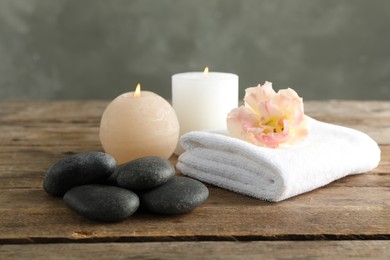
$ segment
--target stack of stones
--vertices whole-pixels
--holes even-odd
[[[155,156],[140,158],[121,165],[117,168],[115,160],[112,156],[101,152],[86,152],[70,156],[57,162],[49,170],[44,179],[44,190],[51,195],[63,198],[66,205],[81,215],[94,220],[108,222],[114,222],[123,220],[135,213],[140,206],[150,212],[160,214],[178,214],[187,213],[204,202],[207,198],[209,193],[207,187],[199,181],[189,178],[175,175],[175,169],[169,160]]]

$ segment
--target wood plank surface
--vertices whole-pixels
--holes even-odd
[[[366,132],[379,143],[382,151],[382,159],[378,168],[369,173],[344,178],[314,191],[277,203],[265,202],[208,185],[211,193],[207,202],[189,214],[176,216],[162,216],[139,212],[123,222],[111,224],[98,223],[79,216],[67,208],[59,198],[54,198],[46,194],[42,188],[43,177],[53,163],[69,155],[84,151],[102,151],[98,137],[98,128],[101,115],[108,101],[0,101],[0,243],[6,244],[25,243],[82,242],[199,241],[303,240],[334,239],[354,240],[365,239],[390,239],[390,102],[382,101],[315,101],[305,102],[306,113],[317,119],[350,127]],[[178,159],[174,156],[171,159],[174,164]]]
[[[197,259],[201,260],[206,259],[243,259],[247,260],[270,259],[373,259],[377,260],[390,258],[390,241],[275,241],[271,242],[267,241],[257,241],[253,242],[182,242],[134,243],[122,243],[74,244],[70,243],[66,244],[11,245],[0,245],[0,256],[4,259],[56,259],[54,260],[91,259],[92,254],[99,259]]]

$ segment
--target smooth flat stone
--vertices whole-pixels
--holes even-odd
[[[64,195],[63,199],[67,206],[69,207],[79,214],[90,219],[105,222],[117,222],[125,219],[132,215],[139,207],[139,197],[134,193],[128,190],[118,187],[95,184],[90,184],[76,187],[71,189]]]
[[[118,170],[117,181],[118,186],[126,188],[132,190],[137,191],[148,190],[162,185],[166,183],[170,180],[175,176],[175,169],[171,162],[164,158],[156,156],[149,156],[134,160],[120,166]]]
[[[196,180],[186,177],[174,176],[174,178],[165,184],[152,190],[140,194],[142,206],[150,212],[162,214],[178,214],[187,213],[204,202],[205,202],[209,194],[207,187],[202,183]]]
[[[70,156],[59,161],[51,167],[45,177],[43,186],[46,192],[54,196],[62,196],[71,188],[82,185],[102,182],[106,179],[115,171],[116,165],[115,159],[111,156],[105,153],[99,152],[85,152]]]

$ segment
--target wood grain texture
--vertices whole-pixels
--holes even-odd
[[[42,189],[43,177],[52,164],[69,155],[84,151],[102,151],[98,138],[98,130],[100,117],[108,101],[63,101],[59,102],[37,101],[0,101],[0,243],[100,242],[155,241],[241,240],[245,241],[258,240],[307,240],[330,239],[390,239],[390,102],[317,101],[305,102],[306,113],[320,120],[355,128],[364,131],[375,139],[380,145],[382,152],[382,159],[378,168],[369,173],[343,178],[317,190],[277,203],[269,203],[214,187],[209,185],[210,196],[207,202],[189,214],[176,216],[161,216],[140,212],[121,223],[107,224],[90,221],[74,213],[64,205],[61,199],[49,196]],[[173,156],[171,160],[174,164],[178,159]]]
[[[92,255],[94,259],[197,259],[201,260],[206,259],[244,259],[248,260],[255,259],[358,259],[390,259],[390,241],[272,241],[256,241],[254,242],[191,242],[123,243],[73,244],[49,244],[27,245],[0,245],[0,258],[5,259],[51,259],[55,260],[90,259]]]
[[[329,238],[356,239],[360,237],[380,239],[388,238],[389,230],[388,216],[390,216],[388,199],[381,196],[387,191],[376,188],[350,188],[328,187],[276,204],[264,202],[215,188],[210,188],[210,198],[206,203],[188,214],[175,216],[162,216],[145,213],[137,213],[123,222],[112,224],[100,223],[88,220],[78,215],[66,207],[59,198],[53,198],[38,189],[2,190],[0,194],[1,235],[0,242],[5,243],[10,243],[14,240],[22,243],[55,241],[60,242],[73,240],[108,241],[148,241],[197,240],[202,237],[208,240],[217,240],[284,239],[290,238],[305,239],[318,239]]]

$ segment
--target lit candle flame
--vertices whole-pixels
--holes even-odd
[[[136,89],[134,93],[134,97],[140,97],[141,93],[141,87],[139,82],[136,87]]]
[[[209,68],[207,67],[205,67],[204,72],[204,74],[208,74],[209,70]]]

